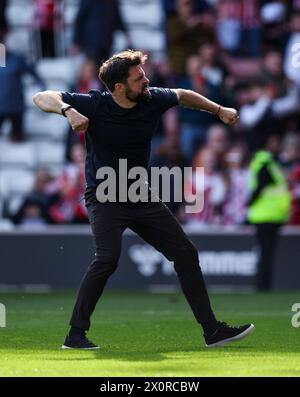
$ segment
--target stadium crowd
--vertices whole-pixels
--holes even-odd
[[[204,210],[195,214],[186,214],[179,203],[172,201],[167,204],[182,223],[234,225],[247,223],[249,209],[255,199],[268,184],[274,183],[274,176],[269,174],[264,177],[259,173],[260,188],[251,187],[251,162],[259,150],[274,148],[274,140],[279,144],[272,153],[274,161],[281,166],[292,200],[287,223],[300,225],[300,57],[295,51],[300,49],[300,0],[161,0],[161,6],[164,12],[164,26],[166,50],[164,59],[157,62],[151,54],[144,68],[152,86],[191,89],[225,106],[238,108],[240,117],[239,122],[234,128],[221,124],[215,116],[208,113],[184,108],[173,108],[165,114],[153,139],[151,166],[205,167]],[[69,128],[66,140],[66,164],[61,174],[55,177],[46,169],[37,169],[34,189],[23,200],[17,211],[5,214],[16,224],[48,224],[84,223],[88,221],[83,198],[85,188],[84,173],[84,132],[76,134]],[[97,77],[99,64],[111,54],[113,34],[118,30],[123,30],[127,41],[126,46],[131,47],[131,38],[116,1],[110,0],[82,0],[79,5],[69,55],[85,53],[86,59],[82,64],[78,80],[68,91],[86,93],[92,89],[106,90]],[[0,124],[8,117],[13,123],[11,138],[16,142],[27,140],[22,128],[23,103],[14,98],[9,105],[5,101],[9,92],[22,91],[22,86],[15,81],[24,72],[31,72],[42,87],[44,83],[35,71],[14,54],[15,63],[8,64],[19,70],[19,74],[0,72]],[[63,19],[63,14],[58,17],[53,13],[55,0],[36,0],[36,29],[42,30],[42,57],[56,57],[53,43],[54,25]],[[5,0],[0,11],[0,31],[3,37],[9,28],[5,20]],[[195,189],[193,178],[184,185],[186,197]],[[15,97],[23,98],[21,93]]]

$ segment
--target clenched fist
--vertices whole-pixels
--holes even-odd
[[[220,108],[217,114],[222,121],[226,124],[234,125],[238,120],[239,118],[237,110],[233,109],[235,108],[220,107]]]
[[[72,129],[73,130],[77,132],[84,131],[88,128],[89,123],[89,119],[78,112],[73,108],[69,109],[65,112],[65,113],[70,124]]]

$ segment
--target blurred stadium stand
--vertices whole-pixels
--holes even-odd
[[[41,89],[28,77],[24,78],[26,111],[25,112],[24,127],[27,140],[26,143],[10,143],[7,138],[8,132],[8,124],[4,123],[0,137],[0,220],[3,214],[3,200],[10,196],[10,202],[15,203],[20,202],[23,195],[31,191],[34,177],[33,173],[37,168],[45,167],[57,176],[65,164],[65,142],[68,125],[64,119],[52,114],[46,114],[37,109],[32,100],[33,95]],[[34,62],[36,69],[45,82],[47,89],[63,91],[68,90],[76,79],[79,67],[82,61],[81,57],[67,57],[67,48],[71,42],[72,32],[74,21],[78,8],[79,0],[62,0],[61,5],[64,17],[64,34],[56,37],[57,58],[39,58],[40,49],[33,32],[32,24],[34,11],[32,2],[25,0],[10,0],[8,4],[7,15],[10,31],[8,40],[10,48],[24,55],[29,61]],[[145,48],[153,53],[154,58],[159,59],[163,56],[165,48],[164,35],[162,31],[163,15],[159,0],[152,0],[149,4],[148,0],[122,0],[120,3],[122,15],[133,39],[133,45],[137,48]],[[113,47],[114,51],[123,50],[125,43],[123,33],[116,32]]]

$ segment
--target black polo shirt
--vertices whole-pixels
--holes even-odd
[[[148,168],[151,146],[151,139],[158,125],[161,115],[170,108],[178,104],[177,94],[172,90],[167,88],[150,88],[151,98],[138,103],[132,108],[128,109],[120,107],[114,100],[109,92],[101,92],[97,90],[93,90],[86,94],[82,94],[62,92],[63,101],[71,105],[80,113],[89,118],[89,125],[86,135],[86,146],[87,150],[86,163],[86,180],[88,188],[96,188],[100,181],[96,179],[97,170],[101,167],[106,166],[112,167],[118,176],[119,163],[119,159],[127,159],[127,165],[128,169],[137,166]]]

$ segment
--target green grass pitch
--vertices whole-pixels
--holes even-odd
[[[102,347],[97,351],[60,350],[68,327],[68,322],[75,296],[74,292],[58,292],[47,294],[0,294],[0,302],[6,305],[7,319],[7,328],[0,328],[0,376],[86,376],[103,377],[126,376],[181,376],[185,377],[192,376],[200,377],[209,376],[300,376],[300,328],[293,328],[291,324],[292,313],[291,308],[293,304],[300,301],[300,295],[295,293],[245,294],[212,294],[212,303],[218,318],[231,324],[255,323],[256,331],[248,338],[221,348],[209,349],[205,348],[201,329],[195,320],[182,294],[153,294],[142,292],[115,292],[107,290],[100,301],[93,316],[93,327],[87,336]]]

